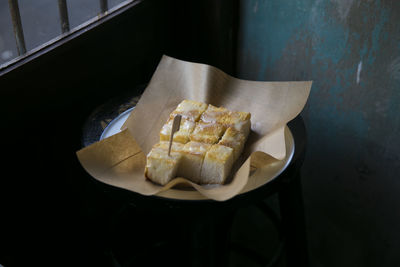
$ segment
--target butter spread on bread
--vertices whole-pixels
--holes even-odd
[[[184,144],[188,142],[190,137],[190,135],[194,129],[196,125],[197,124],[193,121],[188,120],[184,119],[181,119],[181,121],[179,131],[175,132],[173,139],[174,142],[178,142]],[[160,132],[160,140],[163,141],[169,141],[171,133],[172,128],[173,118],[170,118],[167,122],[162,128]]]
[[[233,160],[233,149],[229,147],[221,145],[215,144],[207,151],[204,159],[201,171],[201,184],[223,184],[229,174],[234,161]]]
[[[193,141],[191,141],[184,145],[182,152],[182,157],[178,171],[178,176],[186,178],[196,183],[201,183],[201,171],[204,159],[207,152],[210,149],[211,145],[206,143],[202,143]]]
[[[240,155],[242,153],[245,142],[246,142],[246,138],[245,134],[237,130],[233,127],[229,127],[225,132],[218,144],[221,145],[225,146],[230,147],[233,149],[233,153],[234,161],[236,161]]]
[[[170,117],[172,118],[176,115],[178,114],[182,116],[182,118],[196,122],[198,121],[202,113],[207,109],[208,105],[204,103],[199,102],[190,100],[183,100],[171,114]]]
[[[168,149],[154,147],[147,156],[147,160],[145,168],[145,176],[151,180],[161,185],[165,185],[172,179],[176,177],[177,170],[182,156],[180,152],[173,151],[168,156]]]
[[[214,144],[218,142],[218,141],[221,137],[225,129],[226,128],[222,125],[217,123],[206,123],[201,121],[196,124],[196,126],[194,130],[190,135],[190,140],[209,144]]]

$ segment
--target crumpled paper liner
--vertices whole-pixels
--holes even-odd
[[[312,81],[286,82],[264,82],[240,80],[230,76],[218,69],[209,65],[186,62],[169,57],[163,56],[148,86],[142,95],[139,101],[122,128],[120,133],[95,143],[77,152],[78,159],[87,172],[95,178],[105,183],[146,195],[154,195],[167,190],[177,185],[185,184],[196,190],[206,198],[222,201],[231,198],[241,192],[246,186],[251,178],[250,169],[260,177],[271,175],[268,166],[285,158],[286,154],[285,130],[286,124],[300,113],[306,103],[311,87]],[[252,125],[250,135],[241,158],[235,164],[230,182],[221,186],[198,185],[182,177],[175,178],[169,183],[162,187],[146,179],[144,175],[144,168],[147,154],[153,145],[159,141],[159,131],[177,105],[184,99],[194,100],[218,106],[222,106],[232,110],[250,112]],[[191,189],[181,189],[182,193]]]

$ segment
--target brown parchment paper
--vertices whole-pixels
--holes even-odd
[[[265,82],[241,80],[228,75],[216,68],[208,65],[183,61],[166,56],[163,56],[148,86],[134,109],[123,126],[120,133],[95,143],[77,152],[78,159],[87,172],[100,181],[145,195],[153,195],[171,188],[178,184],[185,184],[196,190],[207,198],[221,201],[229,199],[239,193],[247,185],[250,174],[250,169],[256,169],[257,176],[269,175],[268,165],[274,162],[284,159],[286,155],[285,132],[285,125],[300,113],[306,103],[311,87],[312,81],[280,82]],[[177,105],[184,99],[196,100],[217,106],[222,106],[234,111],[246,111],[251,113],[251,132],[243,154],[234,167],[230,182],[224,185],[218,186],[197,185],[180,176],[163,187],[155,184],[145,178],[144,169],[147,154],[153,145],[159,141],[159,131]]]

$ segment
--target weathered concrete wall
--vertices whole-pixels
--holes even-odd
[[[312,0],[280,1],[242,0],[240,6],[240,19],[238,53],[238,76],[245,79],[268,80],[314,80],[308,104],[302,114],[305,119],[309,138],[308,150],[303,170],[303,183],[310,252],[313,266],[400,266],[400,178],[400,115],[400,0]]]

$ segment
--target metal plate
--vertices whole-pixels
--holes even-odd
[[[119,133],[122,126],[129,116],[130,112],[135,108],[133,107],[120,114],[119,116],[111,121],[104,130],[100,137],[100,140],[104,139],[117,133]]]
[[[295,149],[295,145],[293,136],[289,128],[286,126],[285,130],[286,152],[286,156],[283,160],[274,162],[268,166],[268,175],[264,177],[256,177],[250,176],[248,184],[244,187],[240,194],[248,192],[257,188],[263,186],[280,175],[289,165],[293,157]],[[188,200],[203,200],[208,199],[195,190],[191,190],[177,189],[172,188],[172,189],[158,193],[157,196],[173,199]],[[109,124],[104,130],[99,140],[106,138],[115,134],[119,132],[121,127],[129,116],[130,112],[135,108],[131,108],[122,113],[116,118],[109,123]]]

